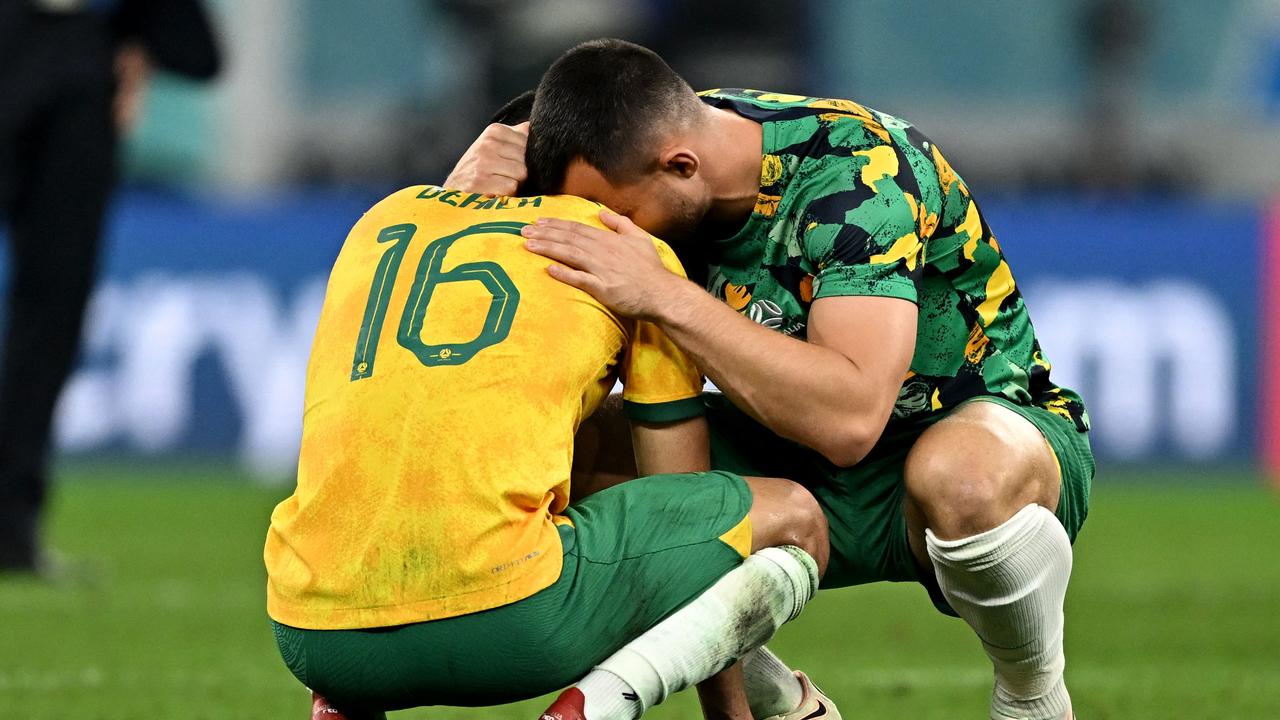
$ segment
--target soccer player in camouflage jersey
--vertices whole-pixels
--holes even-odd
[[[1071,718],[1070,701],[1063,678],[1063,603],[1072,561],[1071,545],[1085,518],[1093,469],[1086,412],[1077,394],[1053,384],[1011,269],[968,188],[930,141],[905,121],[851,102],[754,91],[712,91],[699,96],[654,53],[622,41],[593,41],[574,48],[552,65],[539,85],[529,129],[526,186],[588,197],[622,213],[601,218],[613,232],[550,220],[525,230],[528,248],[560,262],[548,271],[621,313],[656,322],[725,393],[707,397],[717,469],[794,478],[811,488],[829,519],[832,553],[825,588],[888,580],[921,582],[942,611],[962,617],[977,633],[996,670],[991,718]],[[799,692],[785,667],[763,649],[744,658],[748,692],[756,718],[791,713]],[[662,270],[643,231],[665,238],[690,265],[699,257],[709,266],[708,294]],[[450,185],[524,179],[497,167],[486,179],[484,157],[465,157]]]

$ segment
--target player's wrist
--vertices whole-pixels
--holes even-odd
[[[698,300],[698,295],[706,294],[693,283],[673,273],[667,273],[667,279],[655,289],[653,306],[645,319],[663,327],[681,324],[691,305]]]

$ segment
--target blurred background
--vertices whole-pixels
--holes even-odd
[[[1273,618],[1280,609],[1280,525],[1267,477],[1280,477],[1280,0],[1060,0],[942,3],[920,0],[387,0],[211,0],[206,3],[222,53],[222,72],[210,83],[158,71],[135,73],[136,112],[120,149],[122,179],[108,212],[101,272],[89,304],[82,353],[54,417],[57,467],[49,540],[87,578],[71,593],[0,585],[0,704],[27,709],[20,717],[52,717],[109,689],[119,705],[91,717],[190,716],[189,696],[247,703],[238,717],[300,717],[304,705],[274,653],[261,611],[260,545],[271,506],[289,492],[299,441],[304,369],[329,267],[349,227],[372,202],[405,185],[441,182],[496,108],[535,82],[552,59],[577,41],[619,36],[656,49],[698,89],[741,87],[850,99],[909,120],[938,143],[974,191],[1018,278],[1057,381],[1082,391],[1090,411],[1099,463],[1094,515],[1080,542],[1075,597],[1077,658],[1084,717],[1280,717],[1280,633]],[[957,703],[980,716],[990,675],[966,631],[931,615],[922,592],[892,588],[842,591],[779,641],[804,653],[804,635],[856,620],[865,641],[847,653],[814,655],[834,686],[886,717],[952,717]],[[90,631],[90,618],[115,618],[115,632]],[[2,633],[20,624],[33,628],[6,647]],[[692,717],[688,702],[658,712]]]
[[[212,86],[155,74],[124,150],[124,185],[110,216],[104,273],[91,310],[84,361],[61,403],[58,445],[67,454],[232,455],[266,478],[287,479],[296,452],[302,371],[328,265],[352,220],[383,193],[410,184],[441,181],[496,107],[535,82],[556,54],[584,37],[623,36],[655,48],[697,88],[748,87],[848,98],[911,120],[944,148],[975,191],[1012,260],[1059,380],[1086,393],[1100,456],[1117,461],[1252,462],[1265,446],[1259,413],[1279,391],[1261,351],[1262,326],[1279,320],[1263,302],[1269,200],[1280,189],[1280,3],[1264,0],[1198,0],[993,2],[974,9],[913,0],[882,2],[721,2],[546,0],[379,0],[375,3],[219,0],[211,4],[225,52],[224,73]]]

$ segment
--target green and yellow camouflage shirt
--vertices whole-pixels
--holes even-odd
[[[810,305],[815,299],[833,296],[883,296],[916,302],[919,315],[915,353],[890,418],[890,429],[921,421],[975,396],[994,395],[1025,405],[1039,405],[1073,422],[1080,431],[1088,430],[1088,417],[1079,395],[1054,385],[1008,263],[968,189],[933,143],[907,122],[846,100],[814,98],[749,90],[716,90],[702,93],[704,102],[759,122],[764,130],[761,187],[751,218],[739,232],[711,249],[709,291],[763,326],[804,339]]]

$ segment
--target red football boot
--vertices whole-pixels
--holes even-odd
[[[312,691],[313,701],[311,715],[311,720],[355,720],[333,707],[321,694]]]
[[[582,692],[575,687],[570,687],[559,695],[555,701],[542,713],[539,720],[586,720],[584,712],[585,697]]]

